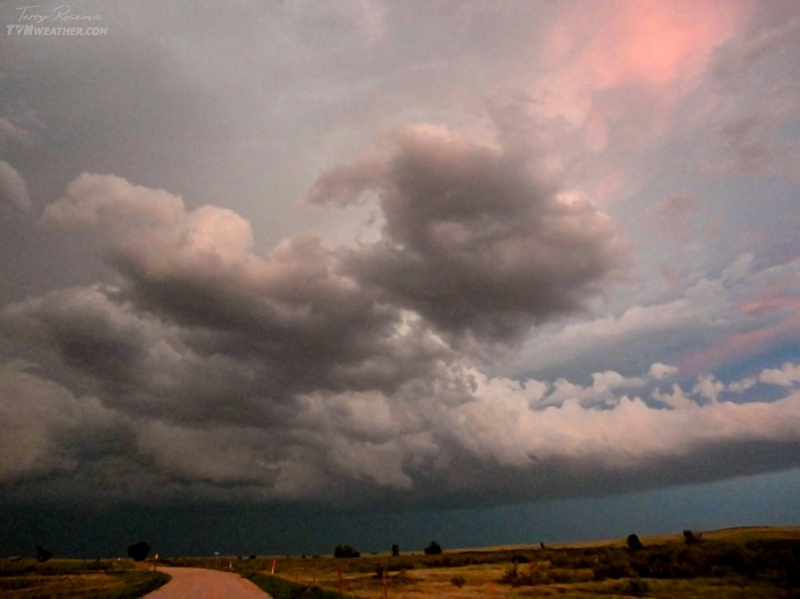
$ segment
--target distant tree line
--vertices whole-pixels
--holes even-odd
[[[334,552],[334,557],[339,558],[358,558],[361,554],[353,547],[349,545],[337,545]]]

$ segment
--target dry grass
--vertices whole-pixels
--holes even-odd
[[[560,597],[567,599],[606,597],[653,597],[661,599],[763,599],[800,598],[797,580],[791,583],[789,572],[793,569],[800,571],[800,526],[746,527],[703,532],[701,543],[687,547],[682,533],[640,537],[645,549],[633,554],[625,549],[626,539],[553,544],[542,550],[539,545],[517,545],[475,550],[450,550],[438,556],[427,556],[417,552],[394,557],[387,555],[369,555],[354,559],[326,557],[305,559],[299,557],[217,558],[182,558],[163,560],[165,564],[224,569],[242,572],[270,572],[273,560],[277,563],[275,574],[288,581],[301,585],[318,586],[331,591],[343,590],[346,597],[354,599],[382,599],[384,595],[384,578],[375,571],[386,567],[386,595],[391,599],[430,599],[434,598],[485,599]]]
[[[507,546],[490,549],[449,551],[440,556],[408,554],[395,558],[383,555],[348,559],[325,557],[316,559],[278,558],[276,574],[289,581],[305,585],[315,585],[334,591],[342,589],[347,597],[362,599],[421,599],[444,598],[461,599],[562,597],[567,599],[607,597],[655,597],[661,599],[776,599],[784,597],[800,597],[800,590],[787,587],[785,571],[794,556],[800,556],[800,527],[750,527],[704,532],[702,542],[687,549],[683,534],[641,537],[646,549],[635,558],[624,549],[625,539],[550,545],[543,551],[539,546]],[[698,573],[684,571],[674,578],[667,574],[639,579],[632,573],[605,577],[600,566],[620,562],[624,568],[638,567],[652,559],[677,567],[688,552],[699,559]],[[261,558],[254,561],[228,561],[235,569],[259,568],[268,571],[273,558]],[[777,557],[777,567],[769,561],[770,545],[784,557]],[[383,578],[375,569],[382,565],[392,568],[386,575],[386,592]],[[748,559],[758,566],[752,572]],[[407,569],[396,571],[404,563]],[[511,560],[523,561],[515,566]]]
[[[702,534],[704,540],[711,540],[737,542],[744,542],[762,540],[800,539],[800,526],[746,526],[707,531],[693,531]],[[617,539],[598,539],[582,541],[547,544],[547,548],[557,549],[574,548],[624,547],[626,542],[625,538]],[[517,544],[471,549],[457,549],[453,552],[496,551],[535,550],[540,548],[538,544],[532,545]],[[671,543],[684,541],[682,533],[646,536],[640,536],[640,540],[646,545]]]
[[[52,599],[71,598],[96,599],[132,599],[139,597],[164,584],[169,578],[166,574],[138,568],[128,559],[120,562],[109,560],[70,560],[62,559],[39,563],[31,559],[16,562],[4,561],[0,563],[0,596],[4,599]]]
[[[605,598],[645,596],[666,599],[772,599],[794,596],[780,593],[773,584],[763,581],[755,581],[740,577],[729,579],[655,580],[649,578],[646,582],[648,589],[642,596],[632,593],[630,579],[609,580],[598,582],[550,584],[516,587],[500,582],[507,566],[503,565],[484,565],[459,568],[442,568],[395,573],[387,578],[387,596],[391,599],[429,599],[438,598],[461,599],[505,599],[559,597],[566,599],[592,598],[597,599],[599,595]],[[384,599],[384,590],[382,580],[374,575],[361,574],[344,576],[344,592],[347,597],[366,599]],[[338,581],[334,578],[318,579],[317,584],[331,590],[338,590]],[[459,588],[450,581],[457,576],[465,578],[465,584]]]

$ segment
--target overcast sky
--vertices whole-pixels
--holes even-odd
[[[394,542],[341,510],[432,517],[473,519],[476,543],[504,543],[519,504],[584,514],[588,535],[617,532],[593,527],[598,517],[621,520],[632,502],[684,493],[688,521],[724,526],[708,504],[692,503],[711,487],[680,486],[706,482],[743,490],[714,496],[730,525],[777,519],[800,524],[800,505],[785,506],[785,485],[798,485],[800,456],[800,12],[794,0],[413,1],[114,2],[3,3],[0,22],[0,505],[15,516],[3,530],[11,552],[34,537],[29,523],[54,508],[102,514],[120,505],[152,514],[224,509],[229,529],[254,514],[304,514],[307,537],[331,529],[375,545]],[[581,531],[550,526],[545,535],[580,537]],[[176,540],[195,524],[171,531],[174,551],[190,552]]]

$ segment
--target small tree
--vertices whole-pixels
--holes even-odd
[[[337,545],[334,552],[334,557],[341,558],[356,558],[360,557],[360,553],[356,549],[349,545]]]
[[[149,552],[152,548],[146,542],[141,541],[128,547],[128,554],[133,560],[138,562],[146,559]]]
[[[42,562],[42,563],[47,561],[53,557],[53,553],[39,545],[36,545],[36,557],[37,561]]]
[[[442,553],[442,549],[438,542],[432,540],[429,545],[423,549],[426,555],[437,555]]]
[[[692,545],[696,543],[699,539],[694,534],[691,530],[687,529],[683,531],[684,538],[687,545]]]
[[[643,548],[643,546],[640,540],[636,534],[630,534],[627,538],[627,546],[630,551],[635,551],[639,550]]]
[[[399,545],[397,544],[393,544],[391,548],[391,553],[393,557],[395,557],[399,556],[400,552]]]

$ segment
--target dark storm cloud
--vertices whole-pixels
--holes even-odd
[[[2,405],[0,467],[0,480],[4,483],[27,480],[34,481],[39,477],[55,472],[66,473],[73,471],[82,463],[94,465],[98,459],[102,461],[121,453],[130,454],[132,436],[127,435],[123,417],[103,407],[96,398],[79,397],[58,384],[41,377],[34,365],[23,361],[9,361],[0,366],[0,380]]]
[[[352,1],[318,7],[315,3],[239,7],[145,3],[97,8],[114,33],[103,39],[0,40],[14,59],[0,93],[0,161],[8,205],[42,207],[47,228],[2,236],[20,258],[0,318],[0,470],[4,500],[257,501],[322,506],[438,504],[463,505],[614,492],[795,466],[800,425],[796,365],[724,383],[705,373],[695,381],[674,366],[688,346],[725,345],[725,334],[742,321],[734,308],[759,291],[737,292],[728,279],[704,280],[673,301],[654,301],[646,259],[634,294],[612,308],[594,301],[627,269],[617,225],[602,212],[645,213],[628,192],[675,162],[669,151],[654,153],[682,117],[681,100],[698,83],[706,56],[729,35],[723,10],[684,11],[673,24],[684,43],[659,35],[671,12],[630,3],[598,9],[597,19],[576,19],[585,6]],[[744,57],[749,65],[778,51],[785,65],[770,92],[764,104],[757,73],[739,79],[737,61],[727,80],[757,97],[741,111],[730,92],[709,126],[730,141],[730,153],[768,166],[770,144],[795,110],[792,71],[797,26],[791,24]],[[527,365],[543,379],[493,377],[476,369],[473,359],[513,348],[533,329],[535,351]],[[658,192],[669,199],[655,215],[664,229],[685,231],[715,203],[673,196],[696,183],[690,168],[678,173],[682,187]],[[420,120],[449,123],[396,129],[350,166],[329,168],[387,127]],[[366,209],[294,211],[288,204],[321,172],[308,200],[318,206],[365,204]],[[489,137],[473,108],[488,103],[496,140]],[[353,219],[373,210],[381,230]],[[628,27],[654,9],[648,30]],[[549,172],[554,164],[568,171],[570,186]],[[797,281],[798,264],[785,264],[787,281]],[[591,190],[603,211],[571,185]],[[479,99],[488,89],[499,91],[495,103]],[[40,281],[38,288],[18,284],[24,275]],[[770,283],[741,271],[758,288]],[[721,210],[735,214],[733,195]],[[721,23],[716,33],[696,23]],[[456,133],[456,125],[485,135]],[[351,231],[368,232],[354,244]],[[598,34],[598,19],[612,25]]]
[[[297,392],[375,389],[389,391],[401,382],[430,372],[436,359],[451,360],[451,352],[418,323],[404,323],[398,309],[369,295],[342,267],[342,252],[309,235],[290,238],[278,245],[265,260],[252,253],[249,223],[232,212],[208,206],[187,213],[181,199],[166,192],[135,186],[118,177],[83,175],[69,186],[63,198],[46,209],[43,222],[52,227],[77,227],[94,239],[100,252],[121,275],[119,289],[76,290],[10,306],[5,312],[8,322],[26,322],[55,344],[67,363],[102,380],[112,381],[119,391],[128,375],[140,374],[136,384],[157,394],[152,371],[168,367],[170,360],[152,359],[152,349],[158,342],[172,350],[186,390],[179,394],[194,397],[194,418],[203,415],[201,398],[227,393],[244,401],[255,394],[287,402]]]
[[[263,259],[253,252],[249,223],[233,212],[209,206],[188,211],[180,197],[108,176],[81,174],[43,214],[43,225],[81,230],[116,272],[116,284],[72,288],[10,304],[0,314],[5,350],[42,365],[9,363],[3,372],[4,440],[10,458],[1,462],[3,479],[17,481],[13,496],[19,502],[38,496],[71,500],[139,500],[299,501],[338,506],[383,502],[451,505],[613,492],[700,478],[708,456],[736,448],[759,446],[758,462],[716,468],[718,477],[795,464],[787,457],[797,442],[799,395],[788,382],[788,395],[774,402],[737,405],[721,401],[726,385],[707,376],[686,392],[672,379],[678,369],[660,363],[645,377],[627,378],[613,371],[595,373],[590,388],[565,381],[517,381],[484,375],[430,330],[430,322],[454,335],[464,333],[494,341],[514,338],[503,327],[510,304],[524,326],[561,313],[535,296],[526,304],[514,292],[493,310],[480,294],[528,288],[527,277],[558,284],[558,272],[567,271],[561,294],[575,305],[610,276],[621,247],[610,222],[585,201],[548,186],[533,187],[521,164],[506,164],[501,152],[434,129],[414,129],[369,157],[379,168],[356,167],[331,173],[313,191],[338,189],[344,202],[377,181],[386,222],[383,241],[355,249],[332,248],[311,235],[288,238]],[[487,321],[471,315],[447,320],[427,304],[416,305],[407,289],[365,267],[389,253],[411,263],[410,278],[432,275],[415,261],[419,255],[447,266],[440,281],[428,280],[438,298],[459,302],[451,288],[475,268],[481,284],[461,290],[476,295],[466,306],[487,306]],[[629,391],[657,399],[655,407]],[[602,254],[588,257],[579,265],[581,250]],[[494,274],[483,255],[499,261]]]
[[[9,305],[3,312],[1,322],[7,327],[7,332],[15,335],[18,341],[37,346],[52,347],[57,354],[61,355],[69,366],[100,380],[115,381],[117,385],[136,384],[145,353],[146,342],[142,323],[113,301],[113,290],[98,287],[94,288],[77,288],[54,292],[21,304]]]
[[[387,136],[379,147],[350,166],[336,168],[321,176],[309,194],[308,202],[345,204],[363,202],[365,193],[376,192],[385,222],[381,241],[350,251],[346,258],[348,273],[387,300],[420,314],[440,330],[451,335],[470,335],[482,341],[518,341],[530,326],[579,309],[587,299],[597,294],[620,269],[625,249],[613,222],[579,192],[560,189],[527,154],[478,143],[437,126],[408,127]]]

